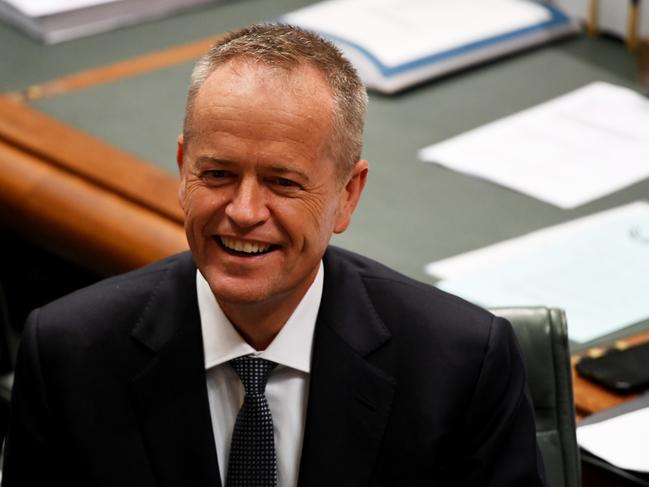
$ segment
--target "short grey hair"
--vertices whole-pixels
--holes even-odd
[[[332,93],[333,106],[332,135],[327,145],[331,156],[337,165],[338,179],[344,180],[361,156],[364,121],[368,101],[367,92],[354,67],[332,43],[313,33],[297,27],[283,24],[258,24],[232,32],[218,40],[196,64],[192,73],[188,92],[183,129],[184,140],[188,143],[191,137],[191,118],[197,93],[203,84],[218,67],[234,59],[247,60],[290,71],[306,64],[315,68],[322,74]]]

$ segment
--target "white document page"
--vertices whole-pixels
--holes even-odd
[[[484,265],[478,270],[457,273],[455,277],[439,281],[438,287],[487,307],[545,305],[563,308],[567,313],[569,337],[576,342],[585,342],[645,319],[649,317],[649,204],[637,204],[599,218],[591,217],[587,225],[576,226],[578,230],[559,230],[565,234],[555,237],[541,234],[541,244],[525,242],[527,251],[517,251],[514,241],[507,242],[512,257],[507,258],[491,249],[491,255],[497,255],[497,265]]]
[[[122,0],[2,0],[6,3],[13,6],[18,10],[31,17],[39,17],[56,14],[98,5],[101,4],[116,2]]]
[[[614,221],[623,218],[642,218],[649,213],[649,203],[639,201],[559,224],[541,229],[522,236],[499,242],[495,244],[427,264],[424,271],[428,274],[439,279],[447,279],[465,276],[470,273],[489,270],[518,256],[524,256],[558,242],[592,226],[603,225],[610,221]]]
[[[543,104],[491,123],[421,150],[418,155],[422,161],[437,163],[452,169],[489,180],[563,208],[573,208],[632,184],[649,176],[649,99],[631,90],[602,82],[596,82]]]
[[[642,472],[649,472],[649,408],[643,408],[597,423],[577,427],[577,440],[579,445],[595,455],[620,468]]]
[[[392,67],[436,53],[540,23],[550,19],[550,14],[545,8],[527,0],[328,0],[300,9],[283,16],[282,21],[297,24],[305,28],[326,33],[330,36],[363,48],[386,66]]]

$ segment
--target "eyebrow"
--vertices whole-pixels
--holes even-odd
[[[235,162],[227,159],[222,159],[217,157],[209,156],[204,155],[199,157],[195,160],[195,165],[198,165],[206,163],[216,163],[227,166],[231,166],[236,164]]]

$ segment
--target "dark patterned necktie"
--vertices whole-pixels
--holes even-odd
[[[245,393],[243,403],[236,420],[232,437],[226,484],[227,487],[277,487],[277,465],[274,441],[272,416],[265,395],[266,383],[270,373],[277,364],[263,359],[250,356],[244,356],[228,362],[236,372],[244,387]]]

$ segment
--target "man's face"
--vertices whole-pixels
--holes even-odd
[[[191,137],[184,148],[180,139],[179,162],[181,174],[180,201],[186,215],[185,229],[196,263],[221,305],[269,304],[273,306],[295,306],[313,281],[320,261],[332,233],[345,231],[362,190],[367,172],[366,161],[359,161],[344,185],[336,184],[336,167],[328,155],[327,144],[331,129],[332,102],[329,89],[317,71],[307,66],[298,68],[289,73],[264,66],[234,60],[215,70],[197,94],[191,119]]]

